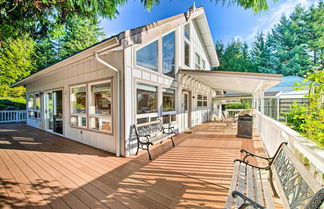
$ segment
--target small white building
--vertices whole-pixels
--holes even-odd
[[[172,123],[175,127],[177,132],[181,132],[191,127],[209,120],[213,114],[218,112],[218,106],[211,101],[213,97],[222,90],[236,91],[256,95],[280,82],[281,75],[209,71],[211,68],[219,65],[214,44],[204,10],[200,7],[191,9],[187,12],[118,34],[48,67],[18,82],[12,86],[24,85],[27,90],[27,97],[28,125],[61,135],[67,138],[114,153],[118,156],[124,156],[132,154],[136,151],[136,140],[133,136],[132,124],[155,123],[159,118],[165,123]]]

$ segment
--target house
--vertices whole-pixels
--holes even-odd
[[[240,91],[257,95],[264,90],[271,87],[280,82],[281,75],[209,71],[211,68],[219,65],[217,56],[204,9],[193,7],[186,12],[141,27],[126,31],[102,41],[74,55],[52,65],[18,82],[12,86],[24,85],[27,90],[27,109],[28,113],[27,124],[65,137],[80,142],[114,153],[118,156],[132,155],[136,149],[136,141],[133,136],[132,124],[148,124],[153,123],[160,119],[165,123],[172,123],[178,133],[209,120],[218,107],[212,101],[213,96],[224,90]]]
[[[285,115],[290,109],[290,107],[293,103],[304,104],[308,101],[306,97],[308,92],[308,88],[306,86],[304,89],[296,90],[294,85],[297,83],[303,84],[304,78],[297,76],[285,76],[280,83],[269,89],[264,92],[264,114],[270,117],[279,121],[285,120]],[[252,95],[247,93],[229,92],[225,92],[227,93],[221,95],[217,95],[213,99],[219,103],[220,105],[225,104],[238,103],[242,101],[252,101]]]

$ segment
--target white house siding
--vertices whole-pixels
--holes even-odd
[[[40,92],[57,89],[63,89],[63,131],[63,135],[67,138],[115,153],[116,148],[115,145],[117,140],[114,136],[117,130],[117,103],[116,88],[117,90],[115,75],[114,71],[101,64],[92,57],[64,67],[56,70],[42,78],[30,83],[26,86],[27,93]],[[113,135],[104,134],[84,129],[75,128],[70,126],[70,114],[69,116],[70,108],[69,99],[70,85],[79,84],[99,80],[107,79],[113,77]],[[122,51],[117,51],[100,57],[119,69],[123,69],[123,56]],[[44,98],[43,94],[41,99],[42,103],[42,109],[41,120],[27,118],[27,124],[34,127],[42,129],[45,129],[44,112]]]
[[[136,83],[140,82],[153,85],[158,87],[159,97],[158,106],[161,109],[158,116],[162,118],[162,88],[172,88],[176,89],[176,107],[177,121],[174,125],[177,132],[184,131],[183,108],[183,98],[182,91],[183,89],[191,91],[192,97],[196,97],[192,101],[191,126],[197,125],[210,119],[212,112],[212,98],[214,91],[205,85],[196,81],[192,81],[186,85],[182,85],[180,76],[176,75],[176,79],[163,75],[161,68],[156,72],[140,67],[136,65],[136,50],[155,40],[160,40],[160,46],[161,44],[161,37],[175,30],[176,43],[175,50],[175,58],[176,74],[179,68],[184,68],[184,24],[179,25],[171,24],[167,24],[157,28],[151,29],[150,33],[142,32],[141,40],[146,40],[141,43],[129,47],[124,50],[125,66],[125,72],[124,76],[125,86],[125,136],[125,151],[126,155],[130,155],[136,152],[137,143],[132,126],[137,121],[136,106],[137,101],[136,94]],[[201,40],[193,23],[190,22],[191,26],[190,57],[190,68],[194,68],[195,65],[194,60],[195,52],[198,52],[202,59],[204,59],[206,63],[206,69],[210,69],[209,59],[208,59]],[[202,94],[208,97],[208,107],[197,107],[197,94]]]

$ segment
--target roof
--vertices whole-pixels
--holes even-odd
[[[284,93],[294,91],[296,91],[295,87],[295,83],[302,83],[305,79],[301,77],[297,76],[286,76],[282,78],[282,81],[273,87],[267,90],[266,92],[280,92]]]
[[[236,92],[252,94],[262,89],[269,89],[277,84],[281,81],[282,75],[280,74],[275,74],[253,73],[242,72],[220,71],[194,70],[180,69],[180,73],[185,76],[196,79],[209,86],[217,90],[235,91]]]
[[[101,50],[106,47],[110,45],[114,45],[114,47],[117,47],[116,41],[118,38],[118,45],[125,44],[137,43],[135,38],[131,38],[143,32],[171,22],[178,19],[184,19],[184,21],[187,21],[186,15],[190,12],[190,19],[195,19],[199,29],[204,42],[203,44],[206,49],[212,67],[220,65],[219,63],[213,40],[211,34],[206,16],[203,7],[198,7],[200,8],[191,9],[187,12],[183,13],[151,23],[125,31],[119,33],[101,41],[95,44],[68,57],[58,61],[49,66],[42,69],[37,72],[26,77],[12,85],[11,87],[19,86],[20,85],[24,85],[29,82],[33,79],[41,74],[45,74],[52,69],[60,67],[71,62],[71,60],[76,60],[76,57],[85,57],[84,55],[90,56],[89,55],[88,51],[92,51],[90,57],[96,49]],[[195,12],[191,14],[193,9]]]

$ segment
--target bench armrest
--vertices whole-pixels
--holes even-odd
[[[261,167],[254,165],[253,165],[246,161],[238,159],[234,160],[234,163],[238,161],[238,162],[243,163],[246,165],[256,168],[261,169],[265,169],[266,170],[270,169],[270,165],[269,165],[265,167]]]
[[[243,209],[248,207],[251,206],[254,208],[265,209],[265,207],[254,201],[243,194],[237,191],[233,191],[231,195],[232,195],[233,198],[235,198],[239,196],[240,197],[244,200],[244,202],[239,208],[239,209]]]
[[[243,161],[245,162],[249,162],[246,160],[248,157],[254,157],[266,160],[269,164],[273,159],[273,158],[264,157],[259,155],[257,155],[244,149],[241,149],[240,152],[245,154],[244,158],[243,156]]]
[[[162,125],[162,132],[167,134],[172,133],[174,133],[173,129],[175,128],[173,126],[163,127]],[[169,130],[167,132],[164,130]]]

